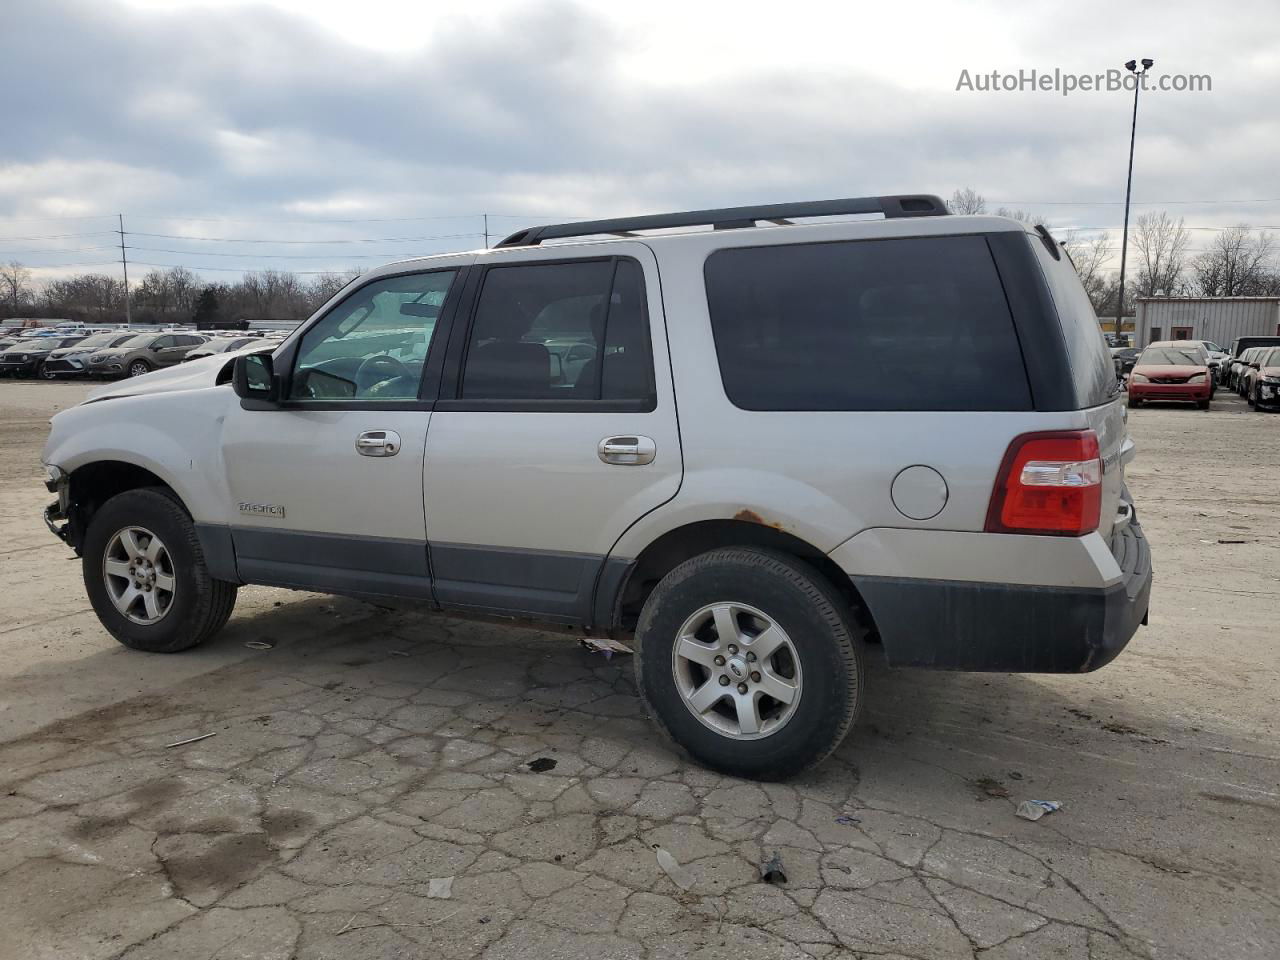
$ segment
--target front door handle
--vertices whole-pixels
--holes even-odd
[[[640,436],[615,436],[602,439],[598,446],[598,456],[604,463],[616,465],[643,465],[653,462],[656,456],[656,444],[651,438]]]
[[[372,457],[386,457],[395,456],[401,448],[401,437],[393,431],[376,430],[363,432],[357,437],[355,445],[357,451],[360,455]]]

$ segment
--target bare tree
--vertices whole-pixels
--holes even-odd
[[[53,315],[97,322],[124,320],[124,286],[121,280],[102,274],[83,274],[47,283],[44,290],[44,306]]]
[[[1010,218],[1031,226],[1041,226],[1046,225],[1046,221],[1041,215],[1019,209],[1013,208],[999,207],[994,214],[997,216]]]
[[[1275,260],[1276,248],[1273,236],[1265,232],[1254,235],[1248,225],[1242,224],[1218,233],[1205,251],[1192,262],[1193,285],[1202,296],[1249,296],[1264,295],[1275,286]]]
[[[986,213],[986,199],[970,187],[954,190],[951,200],[947,205],[950,213],[960,215],[973,215]]]
[[[1165,211],[1142,214],[1136,218],[1132,239],[1137,265],[1137,272],[1132,293],[1137,296],[1174,296],[1182,290],[1190,239],[1190,234],[1180,217],[1176,222]]]
[[[315,310],[327,301],[353,279],[360,275],[360,271],[352,269],[344,273],[327,272],[315,276],[308,285],[309,309]]]
[[[1113,292],[1111,288],[1116,283],[1106,266],[1112,255],[1113,249],[1106,234],[1101,232],[1088,239],[1075,232],[1069,232],[1062,244],[1072,261],[1097,315],[1101,316]]]
[[[150,322],[164,323],[173,322],[185,322],[190,319],[200,287],[199,278],[187,268],[176,266],[168,268],[149,271],[131,293],[131,302],[140,318]]]
[[[11,316],[18,316],[23,305],[30,302],[32,293],[30,286],[31,272],[18,261],[11,261],[0,266],[0,294],[6,302]]]

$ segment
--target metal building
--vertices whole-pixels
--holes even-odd
[[[1229,349],[1232,341],[1241,336],[1280,335],[1280,297],[1242,297],[1212,298],[1192,297],[1150,298],[1140,297],[1137,301],[1135,328],[1135,346],[1142,347],[1156,340],[1190,339],[1207,339]]]

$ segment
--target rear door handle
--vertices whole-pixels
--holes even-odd
[[[357,451],[360,455],[372,457],[386,457],[395,456],[401,448],[401,437],[393,431],[364,431],[357,437],[355,445]]]
[[[598,455],[601,461],[614,465],[643,465],[653,462],[656,456],[656,444],[651,438],[640,436],[614,436],[602,439],[598,446]]]

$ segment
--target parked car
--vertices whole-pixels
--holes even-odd
[[[239,336],[216,337],[193,349],[183,358],[183,362],[187,362],[216,354],[237,351],[263,342],[264,337],[241,335]]]
[[[125,332],[115,332],[96,333],[86,337],[71,347],[63,347],[50,352],[40,370],[40,375],[47,379],[56,379],[60,377],[81,376],[85,374],[88,359],[97,350],[115,348],[136,335]]]
[[[1205,340],[1190,341],[1199,343],[1206,349],[1211,376],[1211,383],[1215,385],[1221,381],[1224,363],[1230,359],[1230,355],[1221,347],[1213,341]]]
[[[1232,342],[1230,353],[1233,357],[1238,357],[1248,348],[1263,346],[1280,346],[1280,335],[1275,336],[1267,335],[1253,335],[1236,338]]]
[[[112,378],[125,376],[134,377],[180,363],[189,351],[205,343],[208,339],[202,335],[188,334],[143,333],[135,335],[116,347],[103,349],[90,355],[86,361],[85,368],[88,375]]]
[[[37,376],[48,356],[58,348],[72,346],[86,338],[78,334],[69,336],[29,338],[16,343],[0,352],[0,373],[11,376]]]
[[[1117,377],[1123,379],[1129,375],[1141,351],[1131,347],[1111,349]]]
[[[1245,395],[1246,374],[1250,371],[1252,362],[1256,356],[1269,348],[1254,346],[1243,350],[1239,357],[1233,360],[1230,373],[1232,386],[1236,393],[1242,397]]]
[[[1136,408],[1151,400],[1165,401],[1194,402],[1200,409],[1209,409],[1212,393],[1212,386],[1205,348],[1195,341],[1159,341],[1148,345],[1137,360],[1128,380],[1128,399],[1130,407]]]
[[[404,261],[365,274],[276,348],[207,359],[92,392],[87,403],[56,414],[43,457],[56,498],[45,519],[80,555],[87,595],[106,629],[130,648],[171,653],[202,643],[226,623],[242,583],[355,595],[424,599],[446,611],[552,624],[633,640],[638,685],[650,715],[699,762],[736,775],[780,779],[819,762],[838,745],[862,705],[864,639],[877,637],[890,664],[950,669],[1057,672],[1094,671],[1116,656],[1147,616],[1152,563],[1123,479],[1133,451],[1110,355],[1075,270],[1047,231],[1001,217],[949,215],[938,197],[907,196],[785,204],[526,228],[491,250]],[[596,345],[595,357],[573,384],[554,379],[543,330]]]
[[[1264,409],[1275,406],[1280,399],[1280,347],[1256,347],[1256,352],[1243,376],[1244,384],[1244,394],[1250,406]]]

